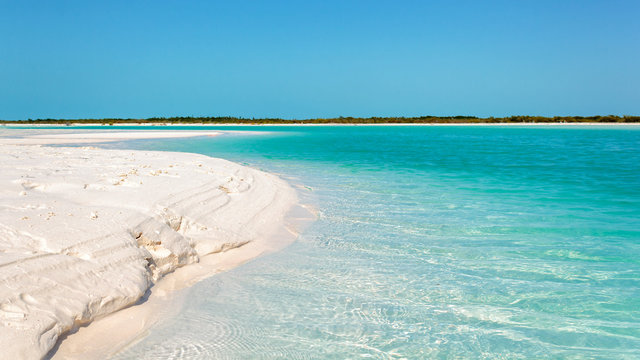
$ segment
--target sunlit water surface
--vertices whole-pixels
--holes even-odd
[[[224,158],[275,173],[296,184],[302,184],[301,198],[317,208],[320,217],[291,247],[195,285],[181,313],[155,327],[146,338],[118,355],[119,359],[207,359],[440,358],[600,358],[605,359],[640,358],[640,127],[357,127],[290,127],[224,128],[268,133],[232,134],[209,138],[125,142],[107,145],[113,147],[195,152]]]

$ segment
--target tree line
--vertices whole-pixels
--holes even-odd
[[[586,123],[590,122],[597,123],[640,123],[640,116],[623,116],[609,115],[603,116],[597,115],[595,116],[557,116],[553,117],[531,116],[489,117],[484,118],[472,116],[430,116],[408,117],[368,117],[364,118],[354,117],[321,118],[305,119],[260,118],[225,117],[154,117],[142,119],[124,118],[78,119],[32,119],[12,121],[0,120],[4,124],[45,124],[54,125],[95,124],[110,125],[121,124],[136,124],[140,123],[149,124],[256,124],[262,125],[281,124],[445,124],[468,123]]]

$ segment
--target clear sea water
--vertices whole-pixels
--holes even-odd
[[[224,158],[275,173],[296,184],[302,184],[301,197],[318,209],[319,219],[290,247],[195,285],[180,315],[153,328],[148,337],[119,355],[120,359],[357,359],[361,358],[394,359],[453,358],[478,359],[640,359],[640,127],[352,126],[330,127],[292,127],[222,128],[267,133],[229,134],[213,138],[137,141],[107,145],[114,147],[194,152]]]

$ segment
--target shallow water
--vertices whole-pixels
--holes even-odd
[[[338,126],[334,127],[241,127],[237,130],[269,131],[261,134],[232,134],[211,138],[123,142],[105,146],[194,152],[220,157],[280,174],[295,184],[302,184],[301,197],[316,206],[320,217],[293,246],[197,284],[180,315],[153,328],[149,336],[117,356],[122,359],[183,358],[245,359],[250,358],[508,358],[640,358],[640,127],[576,127]]]

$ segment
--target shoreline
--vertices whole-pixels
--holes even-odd
[[[51,138],[25,137],[23,145],[17,145],[15,139],[0,138],[2,165],[0,194],[4,206],[0,208],[0,266],[4,268],[0,281],[0,327],[4,333],[0,343],[6,355],[21,358],[103,358],[125,347],[180,305],[180,298],[187,295],[186,288],[203,279],[242,264],[258,256],[281,249],[295,240],[302,226],[293,221],[309,222],[314,218],[298,204],[296,190],[276,176],[223,160],[196,154],[163,152],[100,149],[87,147],[45,147],[32,142],[78,143],[86,133],[72,136]],[[117,339],[104,336],[106,331],[120,335]],[[212,134],[193,133],[188,136],[208,136]]]
[[[129,131],[125,130],[123,131],[72,133],[67,133],[61,132],[46,134],[24,134],[20,137],[0,137],[0,144],[27,145],[53,145],[76,144],[92,144],[130,140],[157,139],[179,138],[202,137],[212,137],[221,135],[223,133],[216,131],[148,131],[144,130],[138,131]],[[38,130],[36,129],[27,129],[30,130]]]
[[[54,124],[0,124],[0,127],[4,126],[8,128],[17,127],[33,128],[44,127],[54,127],[67,128],[71,129],[75,127],[92,127],[109,129],[115,127],[157,127],[162,128],[195,126],[193,127],[214,127],[218,126],[225,127],[255,127],[304,126],[389,126],[614,126],[640,126],[640,122],[579,122],[529,122],[517,123],[513,122],[511,123],[376,123],[335,123],[319,124],[315,123],[303,124],[296,123],[288,124],[264,124],[220,123],[123,123],[111,125],[94,123],[82,124],[72,124],[68,125]]]
[[[151,293],[144,301],[96,319],[87,326],[80,327],[65,335],[56,345],[51,353],[47,354],[47,359],[105,359],[113,357],[144,339],[152,327],[160,322],[176,315],[182,307],[184,301],[189,295],[192,286],[201,281],[250,262],[258,257],[265,256],[283,249],[295,241],[298,236],[315,218],[312,211],[303,205],[297,204],[286,214],[282,227],[276,232],[266,237],[264,242],[255,242],[220,253],[207,255],[200,259],[200,262],[182,267],[163,277],[149,289]],[[103,336],[109,333],[109,337]]]

